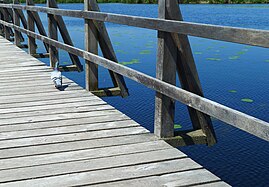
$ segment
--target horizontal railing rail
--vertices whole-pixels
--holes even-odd
[[[250,45],[262,47],[269,48],[269,31],[265,30],[249,29],[233,27],[196,23],[181,21],[167,20],[155,18],[151,18],[135,16],[124,15],[92,11],[76,10],[71,10],[50,8],[44,7],[7,4],[1,4],[0,7],[25,10],[57,15],[80,18],[89,19],[100,21],[109,22],[125,25],[156,30],[174,33],[179,33],[199,37],[230,42]]]
[[[50,45],[61,49],[104,67],[114,72],[129,78],[150,88],[160,93],[176,100],[188,106],[222,121],[233,126],[243,130],[265,140],[269,141],[269,123],[235,110],[213,101],[170,84],[115,62],[78,48],[60,42],[15,25],[2,20],[0,20],[0,24],[12,28],[29,36],[42,41]],[[102,13],[91,11],[67,10],[39,7],[18,5],[0,4],[0,7],[33,11],[65,16],[69,16],[86,19],[91,19],[101,21],[105,21],[122,24],[145,28],[158,30],[167,32],[180,33],[188,35],[233,42],[264,47],[269,47],[269,31],[228,27],[191,23],[180,21],[174,21],[150,18],[112,14],[108,13]]]

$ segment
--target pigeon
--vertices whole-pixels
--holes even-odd
[[[56,88],[58,89],[62,87],[62,76],[60,71],[59,70],[59,62],[57,62],[55,67],[51,74],[51,79],[53,82]]]

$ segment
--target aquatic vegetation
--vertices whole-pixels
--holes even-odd
[[[66,64],[64,65],[69,64],[69,63],[65,61],[61,63],[64,64]]]
[[[139,54],[145,55],[146,54],[150,54],[152,52],[149,50],[142,50]]]
[[[214,48],[213,47],[207,47],[206,50],[210,50]]]
[[[116,50],[117,53],[126,54],[127,54],[127,52],[123,50]]]
[[[201,55],[203,53],[201,52],[194,52],[194,54]]]
[[[174,124],[174,129],[178,129],[182,128],[182,125],[178,124]]]
[[[140,59],[132,59],[131,61],[119,62],[120,64],[124,65],[128,65],[140,63],[139,60]]]
[[[245,54],[245,51],[240,51],[236,53],[239,55],[241,55]]]
[[[215,61],[220,61],[222,59],[218,58],[206,58],[206,60]]]
[[[251,99],[247,98],[240,99],[242,100],[240,101],[245,102],[250,103],[255,102]]]
[[[229,90],[230,93],[237,93],[237,91],[235,90]]]
[[[115,47],[116,46],[119,46],[120,44],[120,42],[114,42]]]
[[[265,60],[265,62],[269,62],[269,60]]]
[[[228,58],[231,60],[236,60],[240,58],[240,56],[232,56]]]

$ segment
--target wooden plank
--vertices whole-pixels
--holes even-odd
[[[12,148],[29,146],[40,145],[52,144],[62,142],[72,141],[81,140],[98,139],[112,137],[123,136],[139,134],[144,134],[150,132],[145,129],[141,127],[134,127],[132,128],[128,128],[109,130],[105,130],[93,132],[88,132],[78,133],[59,135],[49,136],[37,137],[25,138],[21,139],[9,140],[5,140],[5,144],[0,144],[0,149],[7,148]]]
[[[35,54],[36,52],[36,42],[34,37],[28,36],[28,53],[31,54]],[[34,19],[30,11],[27,11],[27,29],[33,32],[35,32],[35,28]],[[28,0],[26,0],[26,5],[28,6],[32,5],[30,1]]]
[[[197,169],[199,170],[186,171],[169,174],[164,174],[164,175],[148,177],[136,179],[125,180],[117,182],[107,183],[94,185],[91,187],[103,187],[108,185],[112,187],[122,187],[127,186],[131,187],[142,186],[165,186],[170,187],[175,186],[179,187],[188,186],[211,186],[212,183],[212,187],[217,186],[217,184],[220,184],[220,187],[228,187],[229,185],[223,182],[219,182],[220,179],[211,173],[204,169]],[[217,182],[211,182],[213,181],[219,181]]]
[[[55,114],[39,116],[30,117],[26,117],[11,119],[1,119],[0,124],[0,126],[7,125],[21,124],[28,123],[34,123],[46,121],[55,121],[65,119],[70,119],[88,117],[92,116],[109,115],[120,114],[120,112],[116,110],[103,110],[105,111],[100,111],[96,112],[92,111],[93,112],[74,113],[71,116],[69,113],[59,114]]]
[[[57,127],[69,126],[73,126],[83,124],[89,124],[98,123],[115,121],[119,121],[128,119],[125,115],[119,114],[115,114],[107,116],[102,115],[92,116],[80,118],[62,119],[60,123],[56,121],[45,121],[33,123],[29,123],[13,125],[6,125],[0,126],[1,132],[6,132],[21,131],[37,129],[43,129]],[[74,140],[78,140],[80,139],[76,139]],[[113,119],[111,118],[112,116],[113,118]]]
[[[159,31],[158,34],[158,46],[156,70],[156,78],[160,80],[168,83],[172,85],[176,85],[176,70],[177,54],[177,50],[172,38],[170,34],[165,32]],[[154,130],[154,134],[161,138],[174,137],[174,125],[175,105],[175,101],[172,99],[156,91],[155,102],[155,109]],[[166,1],[159,1],[158,15],[160,19],[166,19],[168,13],[166,7]]]
[[[42,7],[27,7],[20,5],[14,5],[10,6],[1,4],[0,7],[11,7],[24,10],[38,11],[39,12],[48,13],[57,15],[88,19],[93,19],[97,21],[117,23],[118,24],[126,25],[156,30],[174,33],[178,33],[211,39],[244,44],[269,48],[268,40],[269,36],[269,31],[265,30],[260,30],[254,29],[223,26],[208,24],[195,23],[191,22],[168,20],[163,20],[155,18],[150,18],[118,14],[107,13],[92,11],[71,10],[57,9],[50,9]]]
[[[99,40],[99,44],[103,54],[104,58],[105,58],[109,59],[115,63],[118,63],[118,61],[111,42],[107,31],[105,26],[104,22],[98,22],[94,21],[94,23],[98,31]],[[119,87],[121,91],[121,95],[122,97],[126,97],[129,95],[127,86],[126,85],[123,76],[114,72],[109,70],[110,76],[111,76],[114,87]],[[96,1],[97,0],[89,0],[89,7],[87,7],[93,11],[95,11],[100,12],[99,7]]]
[[[119,96],[121,93],[121,91],[119,87],[114,87],[112,88],[99,88],[99,90],[97,91],[91,91],[91,93],[99,97],[103,97],[114,96]]]
[[[20,157],[16,158],[4,159],[0,160],[1,165],[0,166],[0,170],[4,169],[19,168],[32,166],[45,165],[56,163],[71,162],[71,161],[96,159],[97,158],[109,157],[119,155],[125,155],[134,153],[147,152],[157,150],[161,150],[171,148],[171,146],[167,144],[163,141],[149,141],[151,142],[146,142],[129,145],[124,145],[108,147],[80,150],[68,152],[54,153],[46,155],[39,155],[28,157]],[[185,156],[186,157],[184,153],[178,151],[178,155],[181,157]],[[0,178],[1,183],[2,182]]]
[[[85,20],[85,50],[92,53],[97,55],[98,53],[98,34],[97,29],[94,24],[92,20]],[[91,91],[97,91],[98,89],[98,65],[95,64],[95,63],[85,60],[85,86],[86,90]],[[84,10],[90,10],[90,1],[88,0],[84,0]]]
[[[51,107],[51,109],[45,108],[47,109],[41,110],[34,109],[36,110],[34,111],[18,112],[20,113],[15,112],[3,114],[1,114],[0,119],[5,119],[12,118],[15,120],[17,119],[15,118],[29,117],[29,116],[33,117],[34,116],[49,115],[57,113],[58,114],[65,114],[70,113],[68,114],[72,115],[72,113],[79,113],[86,112],[106,110],[110,110],[114,109],[114,108],[108,105],[106,105],[94,102],[97,104],[93,104],[91,107],[92,102],[89,103],[85,106],[81,106],[71,107],[67,106],[66,108],[55,108]],[[16,107],[15,110],[17,109]]]
[[[27,111],[29,111],[32,109],[29,107],[37,107],[37,110],[44,109],[45,109],[45,107],[50,107],[47,105],[51,105],[61,104],[64,106],[63,104],[81,102],[88,102],[90,103],[92,101],[96,103],[97,102],[101,104],[105,104],[105,102],[95,97],[77,97],[73,98],[66,98],[45,100],[33,101],[23,102],[13,103],[1,104],[0,109],[4,109],[0,111],[6,111],[10,108],[14,108],[12,109],[15,113],[16,109],[17,108],[26,107],[30,110]],[[43,105],[44,107],[42,107]],[[50,106],[52,107],[54,106]],[[55,107],[57,107],[56,105]]]
[[[126,166],[139,164],[143,164],[155,162],[159,162],[164,160],[179,159],[185,156],[178,154],[178,150],[174,149],[166,149],[164,150],[153,151],[149,152],[150,151],[139,153],[133,153],[126,155],[119,155],[107,158],[107,157],[95,159],[87,159],[87,160],[56,164],[32,167],[13,169],[7,170],[0,172],[1,177],[0,182],[6,182],[16,180],[25,180],[27,179],[54,176],[72,173],[95,171],[96,170]],[[110,161],[113,159],[113,162]]]
[[[63,142],[53,144],[43,145],[32,146],[13,148],[1,149],[0,152],[0,159],[6,158],[25,157],[27,156],[42,155],[54,153],[67,152],[79,150],[92,149],[123,145],[127,145],[132,146],[132,144],[147,142],[152,141],[156,141],[158,137],[152,136],[154,135],[148,133],[148,134],[131,135],[125,136],[113,137],[100,139],[96,140],[97,139],[83,140],[79,140]]]
[[[57,127],[42,129],[36,129],[20,131],[8,132],[1,132],[0,135],[0,141],[2,140],[6,140],[22,138],[36,137],[43,136],[66,134],[86,132],[101,130],[105,130],[123,128],[133,127],[137,127],[140,125],[131,120],[127,120],[119,121],[115,120],[117,121],[101,123],[76,125],[72,126]]]
[[[200,128],[199,130],[183,131],[176,131],[174,137],[164,138],[162,139],[164,140],[171,145],[175,147],[184,146],[200,144],[207,144],[207,138],[206,136]]]
[[[139,178],[147,176],[161,175],[163,174],[193,169],[198,169],[202,167],[190,159],[186,158],[187,159],[180,159],[169,161],[137,165],[110,169],[78,173],[56,176],[49,177],[37,179],[27,180],[15,182],[8,184],[11,186],[37,186],[35,185],[44,186],[57,186],[78,185],[78,186],[85,185],[89,185],[108,182],[131,179]]]

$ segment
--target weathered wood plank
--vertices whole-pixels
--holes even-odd
[[[143,164],[155,162],[159,162],[165,160],[177,159],[186,157],[184,155],[180,155],[176,149],[167,149],[163,150],[153,151],[149,152],[147,149],[147,152],[132,153],[127,155],[119,155],[111,157],[107,157],[94,159],[90,158],[86,160],[80,161],[76,161],[65,163],[53,164],[33,167],[21,168],[5,170],[0,172],[1,177],[0,182],[6,182],[16,180],[24,180],[28,179],[60,175],[72,173],[95,171],[96,170],[126,166],[139,164]],[[113,162],[110,160],[113,159]],[[131,145],[136,146],[137,145]]]
[[[93,103],[89,102],[86,106],[79,106],[71,107],[67,105],[65,108],[55,108],[51,107],[51,109],[47,108],[43,110],[41,110],[33,109],[36,111],[28,111],[28,110],[24,112],[16,112],[1,114],[0,119],[6,119],[13,118],[15,121],[16,119],[17,118],[27,117],[32,116],[30,117],[36,116],[49,115],[57,113],[58,114],[67,114],[78,113],[96,111],[106,110],[110,110],[115,109],[109,105],[106,105],[98,103],[94,104]],[[15,108],[15,112],[16,110],[18,108]]]
[[[152,141],[156,141],[158,137],[152,136],[154,135],[147,133],[149,134],[145,134],[133,135],[106,138],[95,140],[97,139],[83,140],[78,140],[63,142],[52,144],[45,145],[31,146],[14,148],[4,149],[0,149],[0,159],[5,158],[25,157],[27,156],[42,155],[54,153],[67,152],[79,150],[91,149],[100,148],[123,145],[127,145],[132,146],[132,144],[147,142]]]
[[[158,186],[174,186],[180,187],[187,186],[211,186],[212,184],[212,187],[220,185],[220,187],[228,187],[229,185],[223,182],[211,182],[214,181],[219,181],[220,179],[211,173],[204,169],[200,169],[196,170],[179,172],[171,174],[164,174],[164,175],[148,177],[136,179],[125,180],[117,182],[107,183],[102,184],[92,185],[92,187],[105,187],[103,186],[119,187],[130,186],[128,187],[145,186],[151,187]]]
[[[61,135],[47,136],[39,137],[27,138],[11,140],[5,140],[5,144],[0,144],[0,148],[11,148],[28,146],[39,145],[43,145],[57,143],[70,141],[81,140],[98,139],[112,137],[123,136],[139,134],[144,134],[150,132],[145,129],[141,127],[134,127],[132,128],[128,128],[109,130],[105,130],[93,132],[89,132],[77,133]]]
[[[9,183],[10,186],[37,186],[35,185],[44,186],[54,186],[61,185],[59,186],[76,185],[89,185],[108,182],[112,182],[116,180],[123,180],[139,178],[147,176],[161,175],[163,174],[193,169],[198,169],[202,167],[190,159],[186,158],[187,159],[180,159],[169,161],[137,165],[110,169],[101,170],[86,172],[70,174],[37,179],[21,181]]]
[[[119,121],[128,119],[127,116],[120,114],[115,114],[113,115],[106,115],[92,116],[81,118],[66,119],[62,119],[60,123],[56,121],[46,121],[34,123],[28,123],[13,125],[6,125],[0,126],[1,133],[2,132],[7,132],[20,131],[37,129],[41,129],[57,127],[72,126],[85,124],[102,123],[104,122]]]
[[[0,160],[1,166],[0,164],[0,169],[7,169],[34,166],[57,163],[67,162],[80,160],[101,158],[105,157],[109,157],[119,155],[125,155],[134,153],[145,152],[156,150],[168,149],[172,147],[163,141],[149,141],[151,142],[146,142],[129,145],[124,145],[108,147],[92,149],[80,150],[68,152],[54,153],[47,155],[39,155],[28,157],[22,157],[6,159]],[[181,157],[186,155],[182,152],[177,154]],[[2,183],[1,179],[0,180]]]

